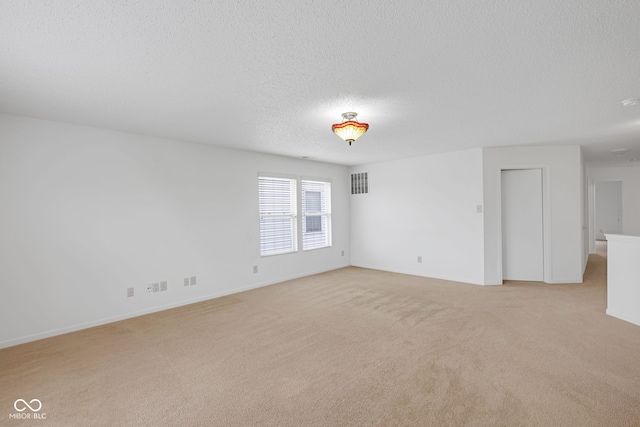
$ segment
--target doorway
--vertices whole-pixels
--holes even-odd
[[[510,169],[501,171],[501,205],[502,239],[502,280],[544,281],[544,260],[543,193],[542,169]]]
[[[606,240],[605,234],[622,234],[622,181],[595,181],[595,236],[596,240]]]

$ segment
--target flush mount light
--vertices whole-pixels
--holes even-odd
[[[626,99],[622,101],[623,106],[627,107],[630,106],[636,105],[640,105],[640,98],[632,98],[630,99]]]
[[[354,112],[346,112],[342,114],[343,119],[342,123],[332,125],[333,132],[351,145],[354,141],[364,134],[369,129],[369,125],[365,123],[359,123],[355,118],[358,114]]]
[[[615,155],[617,156],[621,156],[627,153],[630,150],[627,148],[615,148],[617,149],[612,149],[610,152]]]

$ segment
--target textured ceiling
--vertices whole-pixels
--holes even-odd
[[[3,0],[0,4],[0,112],[42,118],[156,136],[349,165],[484,146],[547,144],[581,144],[588,162],[606,162],[640,159],[640,106],[622,107],[621,100],[640,97],[640,1],[636,0],[501,0],[310,1],[290,0],[250,1],[128,1]],[[370,124],[370,131],[350,147],[329,130],[344,111],[357,111],[360,120]],[[631,149],[625,156],[613,156],[609,150],[622,147]]]

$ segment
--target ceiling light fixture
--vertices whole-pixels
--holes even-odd
[[[343,122],[338,124],[333,124],[332,127],[333,132],[351,145],[354,141],[364,134],[369,129],[369,125],[365,123],[359,123],[355,118],[358,114],[354,112],[346,112],[342,114]]]
[[[640,98],[632,98],[630,99],[626,99],[622,101],[623,106],[628,107],[628,106],[639,105],[640,103]]]

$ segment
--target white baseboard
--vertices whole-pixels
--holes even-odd
[[[621,320],[640,326],[640,317],[632,316],[626,315],[628,314],[623,314],[614,310],[607,308],[606,310],[606,314],[610,316],[615,317]]]
[[[485,283],[476,281],[459,279],[455,278],[445,277],[441,277],[430,275],[419,274],[418,272],[412,271],[405,271],[397,269],[391,269],[383,268],[378,266],[374,266],[363,264],[351,264],[355,267],[365,268],[374,270],[378,270],[396,273],[416,276],[449,281],[453,282],[469,284],[478,285],[485,285]]]
[[[218,292],[195,298],[149,308],[124,314],[60,328],[46,331],[21,337],[0,341],[0,349],[68,333],[90,328],[136,317],[200,302],[221,297],[239,293],[254,289],[272,285],[290,280],[296,279],[348,267],[350,265],[344,265],[333,268],[297,275],[285,277],[274,281],[264,282],[228,291]]]
[[[553,279],[545,282],[545,283],[552,284],[568,284],[583,283],[583,279],[581,276],[580,278],[568,279],[563,279],[559,280]]]

